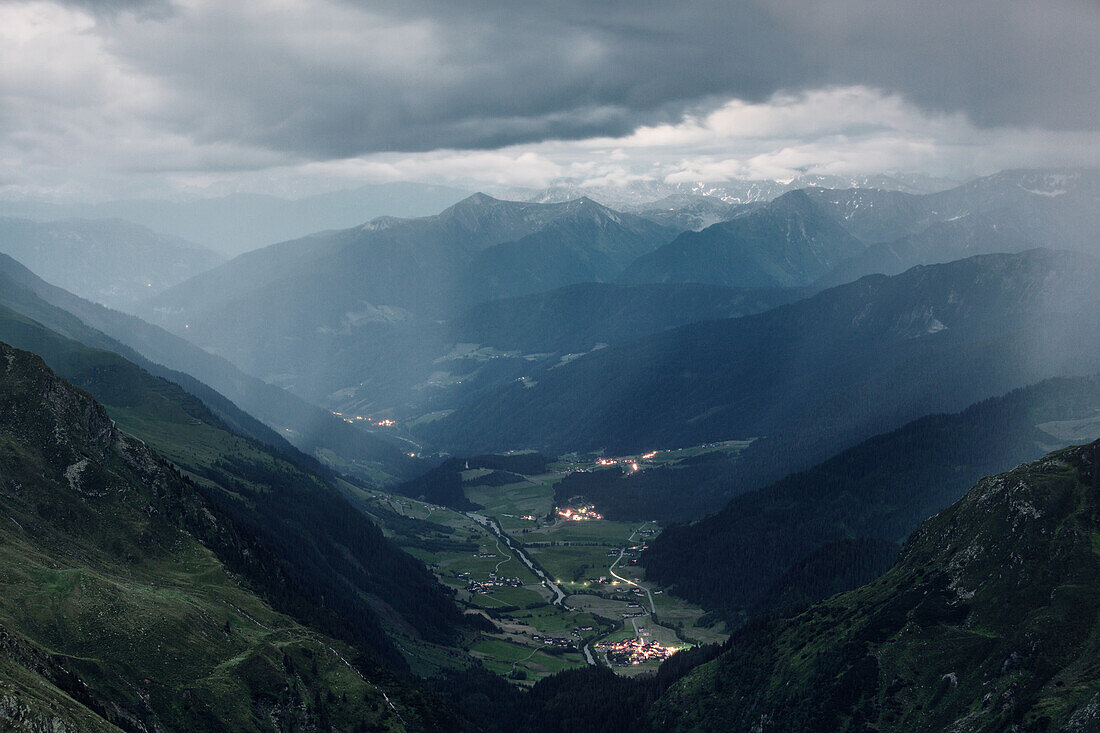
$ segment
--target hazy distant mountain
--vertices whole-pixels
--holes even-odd
[[[144,227],[119,220],[86,220],[76,219],[39,223],[24,219],[0,218],[0,251],[18,260],[50,282],[88,299],[117,308],[125,308],[224,261],[223,257],[212,251],[175,237],[158,234]]]
[[[658,223],[677,228],[683,231],[697,231],[717,223],[731,219],[746,204],[729,203],[716,196],[710,196],[698,194],[673,194],[658,200],[628,207],[625,209]]]
[[[667,242],[676,232],[637,216],[621,214],[584,199],[560,204],[539,204],[500,201],[479,193],[435,216],[409,220],[382,219],[354,229],[320,234],[250,252],[146,302],[142,312],[198,344],[228,358],[244,370],[318,400],[344,389],[370,393],[393,374],[405,381],[440,356],[432,336],[441,321],[453,319],[473,305],[499,295],[525,294],[573,283],[609,279],[634,258]]]
[[[792,191],[764,206],[746,211],[732,220],[713,225],[699,232],[686,232],[651,254],[639,258],[622,274],[622,281],[632,283],[655,282],[692,282],[744,287],[791,287],[808,285],[829,271],[837,264],[863,251],[864,245],[839,224],[820,210],[804,191]]]
[[[1073,249],[1100,255],[1100,170],[1069,170],[1065,171],[1008,171],[980,179],[952,190],[921,197],[858,191],[808,191],[817,206],[833,214],[844,227],[867,242],[879,242],[833,268],[819,283],[826,285],[844,283],[869,273],[896,274],[918,264],[946,262],[977,254],[997,252],[1016,252],[1035,247]]]
[[[336,379],[329,365],[340,365],[346,385],[349,375],[363,374],[361,382],[331,393],[332,386],[316,376],[317,392],[309,395],[338,411],[359,414],[393,408],[395,417],[405,418],[459,407],[502,385],[518,381],[534,385],[544,373],[588,352],[688,323],[760,312],[803,296],[800,291],[777,289],[736,289],[699,285],[659,285],[629,286],[583,283],[544,293],[492,301],[474,307],[452,322],[425,325],[415,330],[379,329],[377,342],[363,339],[361,334],[329,335],[308,340],[310,352],[320,366],[311,374]]]
[[[1100,255],[1100,243],[1094,235],[1100,228],[1100,171],[1085,170],[1007,171],[951,189],[923,195],[899,191],[864,188],[833,189],[810,187],[782,195],[771,202],[729,208],[729,220],[684,235],[631,265],[622,276],[625,282],[699,282],[730,285],[836,285],[873,273],[896,274],[916,265],[951,261],[973,255],[1044,247],[1078,250]],[[639,206],[637,211],[658,220],[692,225],[721,210],[702,198],[672,198],[655,210]]]
[[[543,292],[575,283],[612,281],[635,259],[652,251],[656,245],[672,238],[680,230],[667,225],[658,225],[648,219],[613,211],[586,198],[568,204],[574,208],[567,218],[517,240],[494,245],[475,254],[464,278],[468,291],[467,302],[481,302],[492,299]]]
[[[805,188],[847,189],[851,187],[918,194],[923,194],[946,190],[958,185],[957,180],[909,174],[853,176],[806,174],[785,180],[758,179],[711,182],[700,181],[671,183],[649,179],[632,181],[628,183],[590,183],[579,180],[562,180],[542,189],[517,188],[505,189],[500,194],[504,198],[545,203],[560,202],[588,196],[605,205],[624,210],[635,211],[667,197],[690,196],[706,197],[727,204],[742,204],[766,202],[790,191]]]
[[[839,263],[816,283],[822,287],[850,282],[866,274],[875,273],[894,275],[918,264],[930,264],[947,262],[978,254],[1001,252],[1019,252],[1037,246],[1038,242],[1057,238],[1042,236],[1036,229],[1034,219],[1027,220],[1016,211],[1003,211],[996,214],[969,214],[944,222],[934,223],[919,232],[893,241],[872,245],[859,254]]]
[[[40,221],[72,217],[93,218],[120,218],[206,245],[228,255],[234,255],[266,245],[319,231],[350,227],[380,216],[412,217],[433,214],[467,196],[469,192],[449,187],[414,183],[367,184],[357,188],[295,199],[253,194],[240,194],[187,201],[145,200],[119,201],[94,204],[57,204],[0,200],[0,214],[27,218]]]
[[[928,412],[959,409],[979,399],[1051,376],[1100,371],[1100,325],[1094,316],[1100,306],[1100,260],[1081,254],[1032,251],[1016,255],[988,255],[942,265],[915,268],[895,277],[873,276],[758,315],[692,325],[592,353],[544,374],[538,384],[508,386],[424,428],[424,434],[438,444],[466,453],[528,447],[553,451],[606,449],[627,452],[765,435],[814,435],[820,450],[838,448]]]
[[[383,481],[406,477],[415,470],[415,464],[396,443],[346,423],[337,417],[281,389],[241,372],[229,362],[138,318],[90,302],[47,283],[6,255],[0,255],[0,273],[4,286],[3,301],[10,307],[92,347],[114,349],[114,345],[103,342],[95,332],[101,332],[153,362],[146,367],[180,384],[204,401],[224,420],[241,428],[243,432],[268,440],[246,426],[237,406],[265,423],[299,449],[329,465],[369,481]],[[216,400],[222,395],[233,401],[233,405],[219,406]],[[75,323],[70,323],[60,312],[70,315]],[[167,371],[183,372],[183,378]],[[51,307],[44,309],[38,299]],[[211,388],[221,394],[211,396]],[[162,373],[156,365],[168,368]]]
[[[659,284],[630,286],[586,283],[569,286],[546,293],[485,303],[474,307],[452,323],[450,331],[455,339],[489,345],[500,350],[518,350],[526,353],[553,352],[565,353],[590,351],[595,345],[616,343],[698,321],[728,318],[766,310],[801,298],[805,292],[791,289],[735,288],[697,284]]]

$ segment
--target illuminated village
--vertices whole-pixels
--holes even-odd
[[[354,424],[357,422],[365,422],[377,427],[393,427],[397,424],[395,420],[391,419],[385,419],[375,420],[370,417],[357,415],[349,416],[345,415],[341,412],[335,411],[331,411],[333,415],[339,417],[347,423]]]
[[[565,507],[557,509],[557,514],[562,520],[569,521],[581,521],[598,520],[602,519],[602,515],[596,511],[594,505],[582,505],[575,508],[571,507]]]
[[[666,647],[655,641],[647,641],[639,636],[617,642],[599,642],[594,645],[594,649],[599,653],[604,653],[612,665],[623,666],[634,666],[650,661],[663,661],[677,652],[678,648]]]

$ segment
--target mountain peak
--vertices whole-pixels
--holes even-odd
[[[482,192],[476,192],[455,204],[452,208],[466,208],[476,206],[484,206],[502,203],[502,201]]]

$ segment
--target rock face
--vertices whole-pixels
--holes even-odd
[[[1100,680],[1100,548],[1100,444],[1063,450],[1001,475],[982,480],[956,504],[925,522],[907,542],[895,566],[877,581],[814,606],[793,619],[763,622],[740,631],[720,658],[700,668],[671,689],[655,708],[655,723],[671,729],[796,730],[1095,730]]]

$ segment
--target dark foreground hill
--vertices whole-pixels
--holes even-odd
[[[400,669],[406,664],[387,634],[398,628],[414,636],[438,642],[451,640],[461,621],[452,601],[421,563],[395,547],[385,539],[381,531],[344,499],[333,482],[270,447],[232,431],[197,399],[176,385],[149,374],[114,353],[88,347],[55,334],[39,324],[0,307],[0,340],[35,352],[68,381],[93,393],[121,429],[145,442],[193,480],[205,498],[260,540],[278,567],[278,573],[255,578],[257,590],[279,610],[345,640]]]
[[[1091,731],[1100,726],[1100,498],[1100,442],[1053,453],[1039,461],[979,482],[956,504],[924,523],[906,544],[897,563],[876,582],[817,604],[795,618],[750,624],[732,637],[721,657],[697,669],[673,686],[655,706],[651,722],[660,730],[818,730]]]
[[[0,344],[0,586],[0,729],[65,731],[174,730],[398,730],[421,726],[437,714],[379,670],[370,655],[323,635],[274,610],[254,588],[279,584],[289,596],[298,590],[278,560],[255,535],[138,439],[124,435],[92,397],[57,378],[37,356]]]

